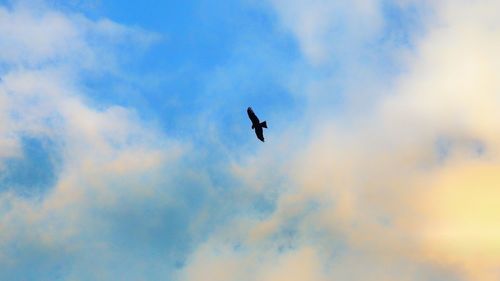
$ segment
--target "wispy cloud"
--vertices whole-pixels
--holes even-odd
[[[153,41],[157,36],[139,29],[126,27],[107,20],[91,20],[79,14],[66,14],[45,8],[35,11],[24,5],[0,9],[0,21],[2,80],[0,86],[2,123],[0,131],[2,161],[30,157],[21,145],[25,139],[50,140],[55,147],[53,152],[58,154],[60,163],[57,171],[50,171],[51,167],[39,167],[49,173],[55,173],[56,183],[43,193],[31,198],[7,191],[0,194],[2,215],[0,219],[0,275],[2,279],[51,280],[67,279],[94,280],[105,280],[122,275],[124,280],[138,279],[122,270],[130,268],[153,275],[170,270],[172,266],[159,265],[152,271],[144,266],[142,252],[154,252],[175,262],[174,249],[181,246],[181,234],[186,224],[175,219],[175,204],[168,187],[169,165],[181,156],[188,147],[171,140],[157,129],[142,122],[133,109],[118,106],[94,107],[87,103],[88,98],[79,76],[84,71],[112,73],[119,68],[121,44],[142,48]],[[171,242],[152,245],[155,235],[170,236]],[[34,171],[25,171],[28,176]],[[136,241],[137,236],[145,241]]]
[[[497,92],[499,87],[497,43],[499,22],[495,16],[498,6],[495,2],[449,1],[421,5],[422,26],[414,27],[418,32],[409,46],[406,42],[389,46],[377,43],[381,35],[387,32],[389,19],[384,15],[385,3],[372,1],[352,5],[344,12],[342,4],[333,4],[327,1],[281,3],[273,1],[282,25],[295,36],[301,47],[305,61],[315,66],[307,70],[321,74],[325,67],[339,60],[356,65],[360,70],[338,68],[326,79],[315,79],[313,74],[293,84],[309,90],[305,95],[335,109],[328,96],[336,94],[321,87],[307,87],[308,84],[338,85],[335,75],[351,74],[356,77],[345,82],[344,93],[347,97],[343,108],[332,115],[317,110],[316,103],[308,109],[311,115],[300,124],[316,124],[307,133],[303,143],[296,143],[286,161],[275,161],[281,150],[261,152],[260,160],[245,163],[235,170],[256,185],[255,177],[266,175],[270,168],[287,179],[279,184],[280,190],[274,211],[263,219],[256,218],[235,223],[207,242],[194,256],[186,271],[187,280],[198,280],[209,273],[221,274],[221,280],[266,280],[268,272],[275,280],[331,280],[335,279],[364,280],[425,280],[432,279],[495,280],[499,278],[498,229],[498,209],[490,198],[498,197],[497,178],[493,172],[498,164]],[[365,58],[375,56],[379,53],[394,52],[391,59],[405,72],[379,76],[380,63]],[[360,56],[341,58],[345,49],[359,51]],[[267,184],[271,178],[260,178],[262,190],[275,187]],[[392,3],[404,9],[415,4],[411,1]],[[302,267],[292,265],[296,257],[304,262]],[[381,78],[388,85],[368,83]],[[358,91],[368,91],[377,95],[362,95]],[[367,102],[359,102],[359,98],[366,98]]]
[[[143,120],[133,108],[99,103],[82,83],[81,73],[120,75],[129,48],[144,49],[159,38],[157,34],[104,19],[94,20],[80,14],[57,12],[40,3],[41,10],[23,4],[0,8],[0,152],[3,173],[12,159],[29,159],[26,140],[50,141],[50,147],[39,148],[56,164],[46,169],[53,177],[49,187],[29,197],[3,188],[0,194],[0,279],[73,280],[147,280],[168,279],[194,281],[210,278],[220,280],[498,280],[500,257],[498,218],[498,163],[499,137],[497,95],[500,88],[499,24],[496,1],[350,1],[273,1],[268,2],[276,22],[269,21],[271,33],[296,41],[299,51],[282,57],[270,56],[276,46],[271,42],[263,47],[255,40],[234,54],[227,64],[219,65],[200,87],[229,107],[253,99],[224,97],[236,85],[251,85],[245,76],[270,64],[273,82],[287,89],[286,98],[300,97],[302,109],[294,107],[281,118],[279,112],[272,114],[269,142],[255,151],[229,142],[220,127],[202,122],[196,126],[206,138],[204,142],[194,138],[193,142],[174,140],[154,125]],[[261,50],[251,69],[245,67],[252,50]],[[213,105],[213,96],[199,97],[201,105]],[[215,115],[208,108],[192,119]]]

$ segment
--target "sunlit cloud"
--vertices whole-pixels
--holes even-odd
[[[499,208],[495,201],[500,195],[498,171],[500,142],[498,95],[500,88],[500,24],[497,1],[331,1],[271,1],[257,8],[270,17],[269,33],[287,38],[290,48],[298,47],[290,61],[266,53],[276,45],[260,46],[257,39],[231,54],[231,59],[206,72],[199,88],[208,94],[197,99],[203,109],[190,118],[198,132],[175,140],[156,121],[146,120],[138,108],[98,100],[93,88],[85,87],[85,75],[122,75],[132,54],[141,54],[162,38],[155,32],[73,12],[61,12],[39,1],[36,9],[24,1],[0,7],[0,179],[0,279],[77,280],[228,280],[496,280],[500,278]],[[265,144],[253,146],[239,142],[246,131],[233,122],[230,127],[220,120],[231,119],[242,102],[266,98],[267,112],[262,112],[269,125]],[[268,62],[273,82],[282,87],[290,103],[299,99],[299,106],[273,106],[273,94],[231,99],[224,95],[237,84],[242,93],[255,81],[244,76],[263,66]],[[17,179],[25,175],[12,169],[36,169],[43,187]],[[260,50],[259,62],[245,68],[251,50]],[[214,118],[228,106],[228,114]],[[41,153],[30,154],[33,146]],[[248,123],[249,138],[254,139]]]
[[[176,237],[176,232],[164,226],[157,226],[159,217],[169,216],[173,205],[171,197],[165,187],[169,165],[181,157],[188,146],[171,140],[158,130],[142,122],[134,110],[120,106],[94,107],[90,105],[80,75],[85,71],[112,73],[120,68],[120,44],[132,44],[138,49],[146,47],[158,36],[139,29],[126,27],[108,20],[91,20],[80,14],[67,14],[45,8],[35,11],[25,5],[0,8],[0,19],[2,80],[0,90],[2,112],[1,141],[2,172],[6,172],[11,159],[29,159],[29,151],[23,148],[24,140],[39,140],[43,144],[37,149],[49,149],[43,145],[47,139],[53,147],[48,151],[50,160],[58,163],[54,167],[35,167],[43,173],[54,175],[56,182],[41,193],[21,194],[9,186],[16,182],[2,182],[4,192],[0,196],[2,215],[0,221],[0,246],[2,254],[0,258],[0,275],[2,279],[51,280],[63,275],[65,279],[101,280],[120,275],[120,267],[112,266],[118,259],[140,271],[143,265],[127,260],[120,248],[120,243],[132,243],[132,238],[120,234],[135,228]],[[148,219],[133,218],[136,214],[149,208],[157,211]],[[25,171],[25,175],[33,177],[34,171]],[[163,268],[150,274],[169,270]],[[38,159],[33,159],[38,164],[44,164]],[[134,244],[129,247],[133,252]]]
[[[276,203],[276,209],[270,216],[250,222],[238,239],[228,241],[246,241],[242,247],[232,248],[233,258],[245,262],[243,268],[255,266],[264,272],[267,265],[251,260],[252,256],[276,255],[271,263],[276,268],[283,268],[288,280],[300,275],[279,261],[291,258],[312,247],[322,257],[314,263],[314,277],[304,277],[313,280],[329,280],[338,277],[354,280],[422,280],[434,278],[474,280],[495,280],[499,278],[497,208],[494,203],[499,191],[494,173],[498,160],[498,138],[497,93],[500,85],[497,78],[499,57],[497,53],[499,22],[494,15],[498,5],[493,1],[482,3],[467,1],[445,1],[438,3],[426,3],[422,12],[424,33],[414,37],[410,49],[405,45],[390,49],[404,73],[393,76],[386,86],[375,84],[379,89],[370,88],[364,81],[361,87],[347,85],[347,89],[363,89],[376,94],[374,99],[367,94],[368,105],[352,100],[345,105],[346,113],[331,117],[323,113],[314,117],[315,107],[311,108],[311,117],[305,120],[314,126],[296,154],[289,155],[290,163],[274,162],[276,170],[287,175]],[[274,5],[284,26],[292,32],[301,47],[304,59],[318,65],[335,61],[335,56],[341,56],[345,38],[334,31],[343,9],[326,1],[282,3],[275,0]],[[347,26],[361,17],[368,28],[359,29],[359,40],[348,41],[367,54],[359,45],[368,43],[384,32],[383,3],[369,2],[369,11],[349,9],[349,20],[339,23]],[[272,160],[242,163],[242,169],[251,171],[250,181],[257,175],[265,174]],[[379,64],[351,56],[347,61],[367,69],[378,68]],[[224,239],[207,245],[214,252],[226,243]],[[265,159],[277,156],[272,156],[264,152],[258,156]],[[408,7],[412,1],[393,4]],[[313,83],[330,84],[327,78]],[[254,281],[244,271],[239,275]],[[328,269],[329,276],[323,278],[324,268]],[[196,265],[204,263],[196,255]],[[367,70],[349,74],[371,73]],[[311,83],[311,79],[304,79],[302,83]],[[311,93],[313,100],[319,96]],[[220,257],[228,255],[223,250]],[[363,268],[363,274],[355,269]]]

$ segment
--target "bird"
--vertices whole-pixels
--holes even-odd
[[[266,121],[262,122],[260,122],[258,118],[253,111],[251,107],[248,107],[247,110],[248,115],[252,123],[252,129],[254,129],[256,134],[257,138],[263,142],[264,142],[263,129],[263,128],[267,128],[267,124]]]

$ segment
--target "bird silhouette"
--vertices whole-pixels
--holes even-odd
[[[252,129],[254,129],[256,134],[257,138],[263,142],[264,142],[263,129],[263,128],[267,128],[267,124],[266,121],[262,122],[260,122],[258,117],[256,116],[251,107],[248,107],[247,112],[250,119],[252,123]]]

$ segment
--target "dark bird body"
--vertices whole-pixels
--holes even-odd
[[[250,119],[252,123],[252,129],[254,129],[256,134],[257,138],[263,142],[264,142],[263,129],[263,128],[267,128],[267,124],[266,121],[262,122],[260,122],[258,118],[253,111],[251,107],[248,107],[247,112]]]

